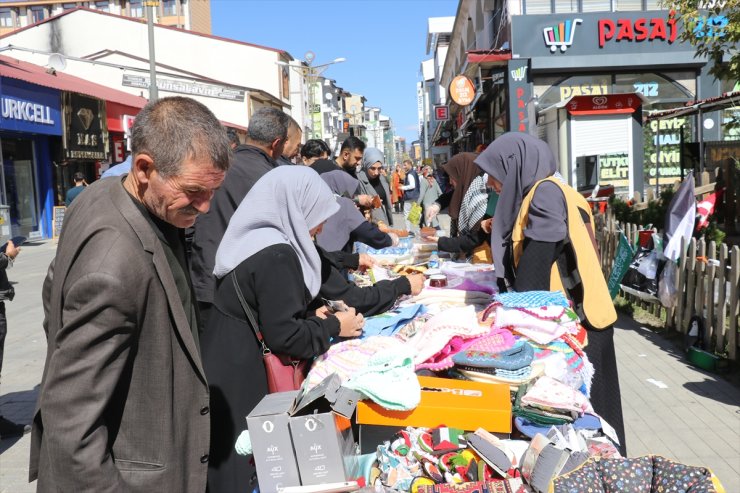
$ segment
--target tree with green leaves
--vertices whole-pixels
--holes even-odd
[[[683,21],[685,28],[681,34],[680,39],[693,45],[696,49],[696,56],[706,56],[711,64],[710,72],[719,79],[731,81],[740,81],[740,75],[740,4],[740,0],[709,0],[705,1],[689,0],[665,0],[665,6],[676,11],[676,17]]]

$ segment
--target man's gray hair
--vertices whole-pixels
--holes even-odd
[[[247,138],[253,142],[265,145],[269,145],[277,139],[285,140],[287,137],[287,131],[292,119],[289,115],[280,110],[275,108],[266,107],[261,108],[252,115],[250,119],[247,131]]]
[[[148,154],[152,159],[158,172],[165,177],[175,176],[179,174],[183,165],[186,160],[209,160],[214,168],[225,171],[228,169],[230,156],[229,141],[225,131],[219,121],[207,107],[194,99],[179,96],[164,98],[146,105],[137,115],[132,130],[132,154]]]

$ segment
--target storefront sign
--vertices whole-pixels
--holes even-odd
[[[59,92],[39,86],[28,84],[19,80],[2,78],[0,82],[0,129],[51,135],[61,135],[60,97]]]
[[[65,159],[84,160],[107,160],[108,144],[108,136],[105,107],[105,101],[75,93],[64,92],[62,96],[64,127],[63,149]]]
[[[617,42],[624,41],[637,42],[659,40],[671,43],[675,41],[677,34],[677,29],[675,15],[675,11],[670,11],[667,19],[663,17],[657,17],[649,18],[642,17],[634,20],[630,19],[620,18],[615,20],[611,19],[598,19],[598,25],[599,47],[602,48],[609,41],[613,40]]]
[[[435,119],[438,121],[449,121],[449,105],[434,105]]]
[[[237,88],[220,85],[170,79],[164,79],[157,76],[156,85],[159,90],[168,92],[200,96],[243,102],[245,98],[245,91]],[[150,84],[150,77],[130,74],[124,74],[122,80],[122,85],[124,86],[148,89]]]
[[[472,103],[476,94],[476,90],[472,81],[464,75],[457,75],[450,84],[450,90],[449,88],[450,95],[454,102],[461,106],[466,106]]]
[[[649,125],[645,125],[645,135],[644,139],[646,153],[647,185],[655,183],[656,177],[663,182],[667,183],[681,177],[681,154],[680,150],[681,132],[685,132],[685,135],[691,135],[690,122],[685,116],[660,120],[652,120]]]
[[[627,153],[616,153],[612,154],[599,155],[599,185],[613,185],[616,192],[625,191],[616,189],[629,189],[629,180],[630,160]]]
[[[642,55],[648,53],[670,53],[675,60],[679,53],[681,58],[686,58],[687,62],[693,61],[694,49],[689,43],[680,41],[684,23],[670,11],[656,11],[589,12],[579,13],[577,19],[571,14],[524,15],[512,16],[512,58],[533,58],[532,67],[555,67],[553,60],[578,56],[592,56],[592,60],[581,62],[595,67],[606,62],[602,55],[618,55],[609,65],[624,66],[634,66],[635,60],[624,55]],[[710,32],[705,23],[702,33]],[[712,35],[718,30],[713,29]]]
[[[508,71],[509,77],[508,83],[509,85],[509,128],[511,131],[528,132],[530,123],[534,126],[536,122],[530,122],[527,105],[532,98],[532,88],[526,75],[528,70],[527,60],[517,59],[509,61]]]
[[[619,94],[596,96],[574,96],[567,104],[568,113],[576,115],[607,114],[632,113],[642,105],[642,100],[635,94],[627,94]]]
[[[505,74],[505,70],[496,70],[498,71],[493,71],[490,75],[490,77],[492,85],[500,85],[505,84],[506,79]]]
[[[609,90],[611,83],[606,79],[604,79],[598,83],[594,84],[587,83],[575,85],[562,85],[559,87],[560,93],[560,100],[566,100],[571,96],[594,95],[604,95],[609,94]]]

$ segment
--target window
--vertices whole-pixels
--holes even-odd
[[[31,7],[29,12],[30,22],[33,23],[37,23],[43,21],[46,17],[46,13],[44,7]]]
[[[611,4],[610,0],[582,0],[582,12],[607,12],[611,11]],[[657,0],[655,1],[661,1]]]
[[[109,7],[109,1],[107,0],[103,0],[101,1],[95,1],[94,6],[95,9],[98,10],[105,12],[109,12],[110,8]]]
[[[144,9],[142,0],[131,0],[129,3],[129,15],[132,17],[144,17]]]
[[[163,16],[177,16],[177,0],[163,0],[162,5],[162,10]]]
[[[74,9],[78,6],[77,5],[76,3],[63,3],[62,5],[63,11],[66,11]]]
[[[578,0],[555,0],[555,12],[559,13],[578,12]]]
[[[525,9],[524,14],[548,14],[552,13],[552,8],[550,0],[526,0],[524,7]]]
[[[9,8],[0,9],[0,28],[14,27],[13,16],[13,11]]]
[[[615,0],[615,11],[637,11],[642,10],[642,0]]]

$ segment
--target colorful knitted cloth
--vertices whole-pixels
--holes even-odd
[[[382,336],[377,336],[364,339],[354,339],[341,342],[331,346],[327,352],[316,358],[304,384],[309,389],[317,385],[332,373],[336,373],[344,384],[351,377],[365,368],[369,361],[375,354],[387,351],[394,351],[404,347],[404,343],[399,338]]]
[[[492,297],[495,301],[508,308],[538,308],[546,306],[559,306],[567,309],[570,305],[568,300],[561,291],[528,291],[526,292],[512,292],[500,293]]]
[[[548,376],[541,376],[521,399],[521,406],[533,406],[544,409],[574,412],[580,414],[587,411],[592,411],[591,405],[587,398],[581,393],[566,385]]]
[[[508,308],[500,304],[496,309],[494,328],[501,328],[510,327],[515,331],[540,344],[545,344],[567,333],[577,332],[578,317],[571,309],[553,305],[536,308]]]
[[[434,371],[442,371],[453,367],[454,363],[453,359],[454,355],[460,352],[468,350],[487,351],[495,353],[509,349],[514,345],[515,339],[511,332],[507,330],[491,329],[488,333],[482,336],[469,339],[465,339],[459,336],[453,337],[445,347],[439,352],[430,358],[424,363],[417,365],[417,369],[428,369]]]
[[[419,382],[414,371],[413,354],[409,348],[402,346],[398,348],[385,350],[374,355],[368,360],[365,367],[354,373],[343,386],[357,391],[386,409],[401,411],[414,409],[420,403],[421,391]]]
[[[458,336],[464,339],[468,339],[486,334],[490,331],[490,327],[479,324],[473,305],[457,308],[451,308],[433,316],[415,335],[407,340],[406,344],[416,351],[414,362],[418,365],[428,361],[445,348],[453,337]]]

